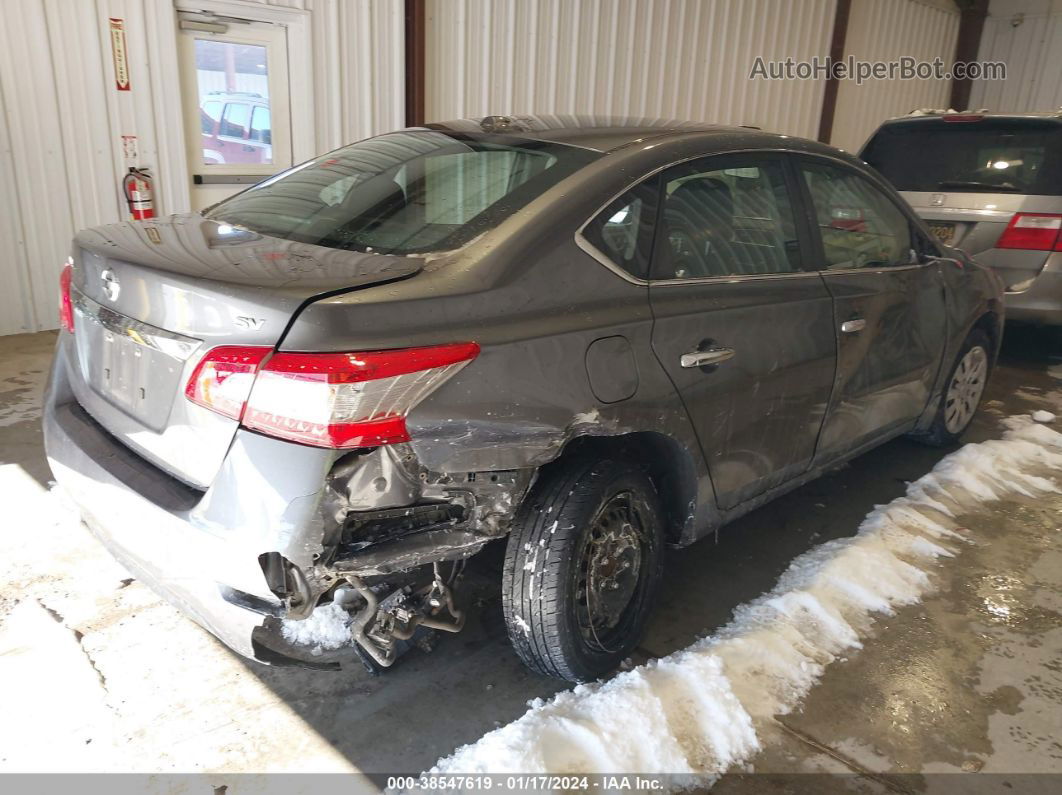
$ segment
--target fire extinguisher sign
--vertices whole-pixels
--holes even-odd
[[[129,91],[131,87],[128,65],[126,41],[123,18],[109,18],[109,25],[112,53],[115,75],[116,88],[120,91]]]

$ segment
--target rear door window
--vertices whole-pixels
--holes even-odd
[[[826,270],[893,266],[911,264],[912,235],[910,221],[888,196],[855,171],[844,167],[810,162],[801,160],[798,167],[807,186],[822,244]]]
[[[662,239],[656,245],[658,264],[654,266],[654,279],[687,279],[793,273],[801,270],[801,252],[792,204],[781,160],[759,156],[706,159],[678,166],[665,172],[661,226]]]
[[[932,192],[1009,193],[1040,195],[1062,195],[1062,124],[1048,119],[986,119],[970,122],[946,121],[937,117],[883,125],[862,151],[862,158],[889,180],[898,190]]]

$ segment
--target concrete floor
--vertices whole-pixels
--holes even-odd
[[[420,772],[453,749],[522,714],[529,699],[549,696],[563,685],[525,672],[507,645],[497,590],[501,550],[488,550],[469,568],[482,593],[463,634],[443,638],[431,656],[413,652],[384,676],[373,678],[354,666],[340,673],[267,668],[236,657],[122,571],[46,488],[50,477],[41,447],[38,405],[54,336],[47,333],[0,338],[0,494],[11,515],[0,538],[0,700],[8,719],[0,722],[0,772],[111,770],[154,772]],[[799,712],[780,718],[764,750],[747,769],[758,773],[851,772],[854,787],[896,791],[933,789],[935,772],[1062,773],[1062,498],[1044,500],[1010,500],[963,519],[978,544],[941,567],[938,590],[922,603],[880,620],[862,652],[830,667]],[[683,647],[727,621],[733,607],[768,590],[792,558],[827,539],[851,535],[870,509],[895,497],[947,452],[899,439],[740,520],[720,536],[670,556],[666,593],[640,653],[657,657]],[[1062,336],[1014,328],[968,442],[996,437],[1001,417],[1043,408],[1062,415]],[[720,791],[766,788],[769,778],[738,773],[719,784]]]

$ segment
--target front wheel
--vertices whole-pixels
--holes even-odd
[[[659,500],[651,480],[638,466],[619,459],[582,460],[553,468],[541,478],[516,515],[508,542],[503,579],[503,606],[510,640],[524,663],[534,671],[576,682],[592,680],[615,668],[638,644],[659,589],[662,568],[663,524]]]
[[[949,445],[955,443],[973,419],[984,392],[990,371],[990,344],[986,335],[979,331],[974,331],[968,337],[961,349],[947,381],[937,414],[928,432],[920,438],[927,443],[939,446]]]

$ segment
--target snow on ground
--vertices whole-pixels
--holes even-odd
[[[247,670],[249,665],[137,581],[92,538],[61,490],[50,491],[16,464],[0,463],[0,495],[5,499],[4,532],[0,532],[0,742],[0,773],[189,773],[227,771],[243,773],[295,772],[348,773],[357,768],[301,714],[301,705],[274,691],[266,668]],[[307,702],[349,699],[349,686],[340,677],[285,678]],[[262,782],[247,776],[233,780],[229,795],[264,791]],[[287,777],[282,785],[288,793],[321,789],[312,777],[303,787]],[[145,778],[116,787],[123,792],[146,791]],[[164,776],[157,780],[156,792],[181,790]],[[181,791],[211,791],[190,786]]]
[[[1044,423],[1052,423],[1057,417],[1052,413],[1045,410],[1038,410],[1032,413],[1032,419],[1037,422]]]
[[[775,715],[791,712],[820,677],[826,665],[860,645],[876,614],[890,615],[898,607],[916,602],[932,587],[931,575],[937,560],[957,554],[968,541],[955,518],[980,503],[1016,493],[1029,496],[1061,489],[1045,473],[1062,471],[1062,435],[1024,416],[1007,419],[1004,439],[967,445],[939,462],[930,473],[909,485],[905,496],[877,508],[865,518],[854,537],[830,541],[796,558],[772,591],[736,609],[731,622],[714,635],[676,653],[618,675],[606,682],[578,686],[547,701],[535,700],[524,715],[438,762],[432,773],[666,773],[711,778],[752,756],[761,746],[759,730]]]

